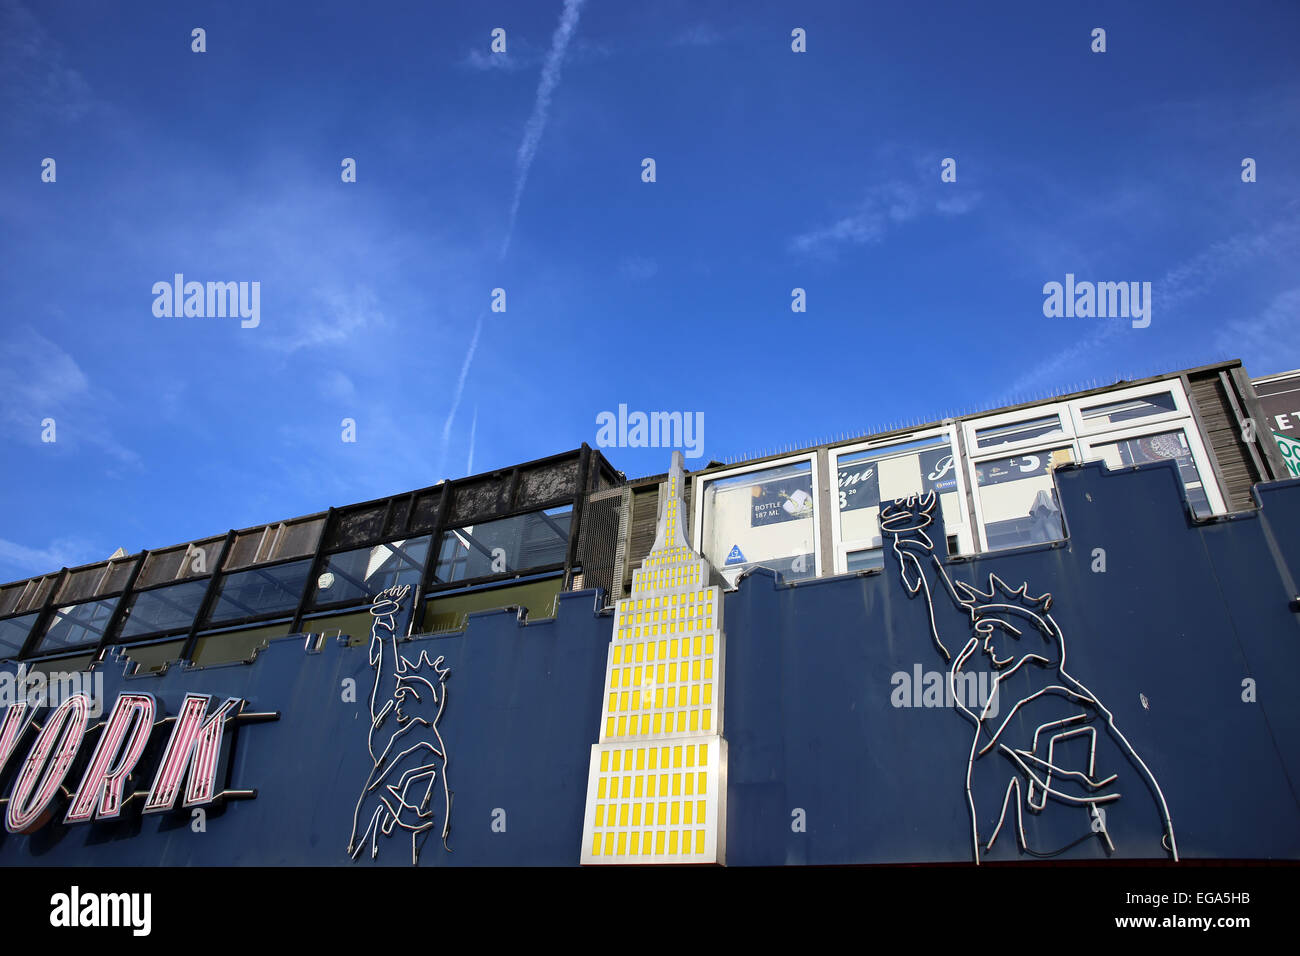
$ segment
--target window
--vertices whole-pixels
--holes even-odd
[[[414,589],[419,585],[427,558],[431,539],[425,536],[415,539],[397,541],[386,544],[344,552],[330,556],[313,586],[313,606],[330,605],[345,601],[370,604],[379,592],[390,586],[408,584]]]
[[[60,607],[55,611],[37,648],[37,652],[42,654],[85,645],[97,644],[102,638],[109,619],[119,599],[114,598]]]
[[[221,537],[166,549],[150,553],[134,585],[140,588],[207,574],[213,571],[225,540]]]
[[[218,585],[217,597],[206,624],[218,624],[274,614],[289,614],[295,611],[305,588],[312,563],[311,559],[232,573],[224,575]]]
[[[816,501],[811,458],[764,469],[707,479],[697,509],[702,554],[733,584],[744,570],[761,565],[791,578],[813,577],[818,573]]]
[[[1196,466],[1186,434],[1181,429],[1091,445],[1089,460],[1101,459],[1112,469],[1165,460],[1173,460],[1177,466],[1180,479],[1194,513],[1202,518],[1213,513],[1201,475]]]
[[[1057,540],[1064,538],[1064,526],[1051,472],[1052,467],[1075,460],[1071,448],[1064,446],[1043,451],[1029,452],[1016,456],[985,461],[975,465],[976,481],[982,521],[987,547],[992,550]]]
[[[435,577],[442,584],[563,563],[567,555],[572,506],[565,506],[461,527],[444,533],[440,541]]]
[[[1113,468],[1167,459],[1175,459],[1190,504],[1199,516],[1224,511],[1223,497],[1211,476],[1209,455],[1201,441],[1187,398],[1179,381],[1167,380],[993,416],[964,425],[973,460],[969,472],[976,489],[978,526],[986,549],[995,549],[1061,538],[1063,531],[1049,466],[1065,461],[1103,461]],[[993,448],[992,458],[975,449]]]
[[[38,612],[14,618],[7,619],[0,621],[0,659],[16,657],[20,654],[23,646],[38,615]]]
[[[906,443],[833,454],[832,462],[837,474],[838,493],[834,506],[838,514],[835,532],[837,570],[850,571],[883,567],[879,514],[881,501],[934,491],[938,494],[945,528],[958,543],[957,550],[974,551],[969,534],[960,469],[956,465],[952,433],[946,432]]]
[[[1096,405],[1080,407],[1079,416],[1083,430],[1092,431],[1125,426],[1148,417],[1178,412],[1178,407],[1172,392],[1167,391]]]
[[[1012,444],[1065,434],[1058,414],[976,429],[975,447],[981,449]]]
[[[208,588],[208,578],[134,593],[124,611],[123,622],[116,639],[121,640],[148,635],[188,629],[192,624]]]

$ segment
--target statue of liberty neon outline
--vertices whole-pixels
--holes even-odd
[[[1014,794],[1019,850],[1033,856],[1052,857],[1096,834],[1110,853],[1115,850],[1105,823],[1105,807],[1118,801],[1122,795],[1112,788],[1119,774],[1098,778],[1096,768],[1098,735],[1094,720],[1102,717],[1105,730],[1146,780],[1156,800],[1163,822],[1162,845],[1178,861],[1177,845],[1167,804],[1156,778],[1115,724],[1113,715],[1090,690],[1067,672],[1064,634],[1050,613],[1052,595],[1029,596],[1027,582],[1014,589],[990,572],[988,592],[949,578],[926,529],[933,523],[938,500],[934,491],[882,504],[879,520],[883,536],[892,540],[891,548],[899,563],[901,581],[910,598],[924,591],[933,643],[948,666],[948,697],[976,725],[965,778],[976,864],[992,848],[1003,827]],[[1061,804],[1085,807],[1089,816],[1089,833],[1053,853],[1030,850],[1024,829],[1024,808],[1038,814],[1047,808],[1049,797]],[[1010,761],[1012,773],[1003,794],[996,824],[981,848],[980,820],[972,787],[972,776],[977,760],[996,753]],[[954,656],[940,637],[927,569],[935,573],[952,599],[968,615],[974,634]],[[1038,699],[1051,695],[1079,708],[1076,714],[1039,724],[1027,748],[1008,745],[1012,718]],[[993,690],[979,714],[966,707],[955,687],[958,673],[974,662],[977,650],[987,657],[994,673]],[[1002,682],[1026,668],[1043,668],[1051,682],[1017,701],[995,727],[989,710],[1000,698]],[[1072,769],[1058,764],[1057,745],[1079,737],[1089,742],[1086,769]],[[1014,648],[1027,631],[1040,634],[1048,648],[1043,652]],[[1046,755],[1039,754],[1040,738],[1046,736]],[[1006,636],[1009,651],[1002,649],[998,637]],[[1078,792],[1070,793],[1063,788],[1072,782]]]
[[[440,779],[444,802],[442,839],[445,850],[450,830],[450,795],[447,779],[447,753],[438,727],[446,702],[444,683],[449,673],[442,655],[431,661],[424,650],[413,662],[399,653],[395,624],[396,616],[411,586],[392,586],[377,594],[370,610],[373,620],[368,661],[376,673],[369,702],[371,721],[367,744],[374,765],[355,807],[348,853],[355,860],[369,839],[372,859],[377,856],[379,834],[389,837],[397,826],[411,834],[412,865],[417,863],[420,844],[435,822],[431,804],[436,782]],[[436,710],[432,720],[405,713],[411,702],[423,702],[421,686]],[[391,714],[397,725],[380,752],[376,753],[376,737]],[[370,796],[379,801],[358,838],[362,807]],[[381,680],[388,682],[387,698],[381,703]],[[399,750],[408,735],[422,738]],[[419,675],[427,669],[436,680]]]

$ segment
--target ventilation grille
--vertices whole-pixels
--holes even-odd
[[[606,607],[612,607],[614,601],[624,596],[623,541],[626,534],[626,505],[629,493],[625,487],[593,492],[588,495],[583,508],[578,547],[578,556],[582,571],[582,581],[584,588],[599,587],[605,592]]]

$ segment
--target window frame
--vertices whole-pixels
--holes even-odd
[[[123,603],[114,633],[108,635],[107,643],[111,645],[141,643],[159,639],[174,639],[175,635],[188,633],[201,612],[204,598],[200,597],[200,603],[187,625],[123,637],[122,633],[126,628],[136,601],[140,596],[173,588],[202,585],[205,597],[212,584],[215,575],[210,572],[203,575],[187,578],[170,580],[140,588],[133,588],[122,594],[122,599],[129,599],[129,606]]]
[[[945,438],[954,458],[954,472],[957,483],[956,492],[961,515],[961,527],[954,529],[945,525],[945,535],[957,534],[960,551],[968,554],[977,551],[967,504],[967,482],[964,470],[960,465],[961,453],[956,422],[900,436],[895,436],[828,449],[828,466],[830,475],[836,477],[836,489],[827,488],[830,500],[832,550],[836,574],[849,573],[848,553],[871,549],[864,545],[864,539],[843,540],[838,490],[838,475],[841,458],[875,450],[885,451],[892,447],[909,445],[938,438]],[[881,460],[896,457],[903,457],[925,449],[914,449],[910,451],[901,450],[897,455],[883,456]]]
[[[1132,427],[1088,436],[1078,441],[1090,453],[1097,446],[1174,431],[1181,431],[1187,440],[1192,459],[1200,477],[1202,487],[1213,515],[1225,514],[1227,510],[1226,503],[1213,472],[1205,445],[1192,420],[1171,422],[1162,418],[1163,427]],[[1186,491],[1180,477],[1178,485],[1179,491]],[[1085,459],[1100,462],[1100,458]],[[1124,468],[1139,466],[1120,466]]]
[[[966,420],[962,422],[967,451],[967,475],[974,507],[976,539],[981,551],[989,551],[985,519],[976,476],[977,465],[1007,457],[1019,457],[1069,447],[1075,463],[1081,464],[1100,460],[1091,456],[1095,446],[1180,429],[1186,437],[1213,515],[1221,515],[1227,512],[1224,496],[1201,434],[1195,411],[1180,380],[1171,378],[1148,383]],[[1176,411],[1159,413],[1121,424],[1085,425],[1082,415],[1084,409],[1162,393],[1171,393]],[[1066,432],[1060,435],[1000,445],[988,450],[977,450],[976,433],[982,429],[1045,417],[1056,413]]]
[[[540,507],[533,507],[490,518],[443,526],[429,533],[431,538],[426,567],[430,595],[435,592],[473,586],[484,583],[503,582],[522,576],[547,573],[564,568],[566,558],[546,564],[510,569],[470,578],[443,580],[438,577],[438,567],[441,562],[441,552],[444,538],[466,528],[517,519],[536,514],[541,514],[551,518],[557,517],[548,513],[567,509],[569,526],[565,541],[565,557],[573,535],[573,519],[579,508],[574,500],[562,499],[551,505]]]
[[[1076,439],[1134,428],[1145,429],[1155,424],[1186,420],[1194,422],[1194,414],[1179,381],[1168,380],[1124,389],[1113,393],[1096,395],[1086,399],[1074,399],[1064,403],[1068,407]],[[1088,425],[1083,418],[1084,409],[1120,403],[1128,400],[1156,395],[1169,392],[1174,399],[1175,410],[1171,412],[1161,412],[1130,421],[1117,424]]]
[[[815,450],[807,453],[769,460],[758,463],[707,473],[692,475],[692,535],[693,547],[701,556],[705,556],[702,545],[702,532],[704,501],[709,483],[752,473],[766,471],[804,462],[811,463],[812,496],[814,504],[813,531],[814,579],[823,577],[822,542],[820,523],[821,508],[826,507]],[[719,574],[724,574],[724,567],[715,567]],[[728,588],[735,588],[728,578]],[[761,560],[753,563],[761,565]]]
[[[1072,433],[1073,425],[1066,403],[1055,403],[1045,406],[1037,406],[964,421],[966,447],[970,461],[1017,457],[1022,448],[1029,451],[1047,446],[1058,446],[1063,443],[1071,443],[1075,437]],[[978,432],[989,428],[1030,422],[1036,419],[1050,417],[1056,415],[1061,429],[1059,433],[1039,436],[1001,444],[983,450],[978,445]],[[972,472],[972,488],[976,487],[973,481]]]
[[[212,589],[208,606],[201,612],[193,626],[194,632],[200,634],[207,631],[238,628],[248,624],[272,622],[282,617],[292,619],[302,605],[304,595],[309,592],[312,582],[312,573],[315,567],[314,557],[308,555],[247,566],[228,571],[223,570],[208,580]],[[262,612],[236,619],[214,621],[213,616],[222,598],[222,586],[227,578],[239,575],[268,571],[278,567],[305,562],[307,570],[302,591],[293,605],[286,609]]]
[[[972,458],[968,461],[972,493],[971,497],[975,511],[978,537],[981,553],[998,553],[1012,548],[990,548],[987,535],[987,526],[977,476],[977,465],[1008,458],[1023,457],[1027,455],[1042,454],[1065,448],[1070,450],[1073,465],[1082,462],[1078,440],[1058,437],[1053,441],[1042,442],[1038,447],[1019,449],[1010,454],[1003,453]],[[1068,539],[1069,533],[1062,507],[1063,518],[1062,523],[1064,537],[1051,540],[1056,541]],[[1060,498],[1056,493],[1055,468],[1049,469],[1054,497]],[[1051,542],[1027,542],[1024,546],[1036,546]]]
[[[29,630],[28,639],[31,644],[31,658],[79,652],[92,651],[104,642],[113,624],[115,615],[125,595],[123,592],[105,597],[92,597],[62,605],[54,604],[50,605],[50,613],[43,623],[40,635],[36,635],[34,628]],[[67,644],[53,648],[43,648],[44,643],[48,640],[51,630],[64,619],[64,610],[81,607],[93,604],[107,605],[108,612],[103,623],[103,628],[94,640],[75,644]]]
[[[321,576],[330,571],[330,561],[340,556],[360,551],[372,551],[383,546],[392,549],[399,542],[403,545],[424,538],[428,539],[425,561],[416,567],[418,576],[412,588],[417,591],[432,558],[435,540],[438,536],[433,532],[422,532],[410,537],[397,537],[376,543],[322,553],[310,572],[303,609],[304,620],[313,615],[368,607],[374,602],[363,597],[339,598],[329,602],[317,603],[313,598],[319,590],[318,583]]]

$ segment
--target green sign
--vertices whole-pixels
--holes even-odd
[[[1285,460],[1291,476],[1300,478],[1300,442],[1286,436],[1273,432],[1274,436]]]

